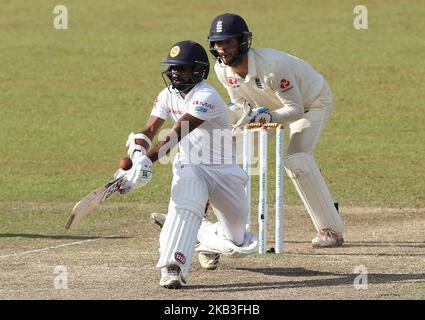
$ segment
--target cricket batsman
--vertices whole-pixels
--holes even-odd
[[[252,122],[265,123],[272,122],[281,124],[289,128],[289,141],[284,166],[311,218],[318,234],[312,241],[313,248],[342,246],[344,225],[330,193],[313,155],[314,149],[324,126],[331,114],[333,106],[331,90],[324,78],[305,61],[289,54],[270,48],[251,48],[252,34],[243,18],[235,14],[226,13],[216,17],[212,22],[208,37],[210,51],[217,60],[214,68],[218,78],[227,91],[232,103],[229,111],[231,120],[234,125],[234,134],[238,134],[245,125]]]
[[[257,252],[258,241],[255,235],[244,230],[248,213],[248,199],[245,190],[248,178],[245,172],[236,164],[230,124],[226,105],[216,90],[206,82],[210,67],[207,53],[200,44],[190,41],[181,41],[172,46],[166,60],[162,62],[168,67],[162,74],[166,87],[158,95],[147,123],[140,133],[131,133],[127,141],[128,153],[134,163],[130,170],[116,172],[126,176],[121,192],[129,192],[148,183],[152,176],[152,163],[165,156],[175,145],[179,144],[179,151],[174,159],[172,185],[167,217],[160,234],[160,256],[156,267],[161,269],[160,285],[165,288],[179,288],[188,281],[189,269],[197,240],[200,241],[196,250],[214,265],[220,254],[235,257]],[[175,124],[164,140],[153,146],[151,141],[169,116]],[[205,207],[208,198],[219,221],[215,224],[203,219]]]

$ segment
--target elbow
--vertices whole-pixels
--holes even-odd
[[[292,114],[293,121],[299,120],[299,119],[303,118],[304,114],[304,110],[303,106],[299,105],[293,108],[293,116]]]

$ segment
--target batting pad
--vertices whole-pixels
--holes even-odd
[[[285,168],[288,175],[291,179],[315,226],[318,231],[329,228],[341,235],[343,233],[344,227],[342,219],[335,207],[333,200],[317,165],[311,155],[307,153],[296,153],[285,158],[284,163]]]
[[[188,210],[178,209],[169,213],[166,220],[160,235],[160,257],[156,267],[160,268],[175,264],[181,267],[183,281],[186,283],[188,278],[189,270],[196,242],[197,234],[201,221],[201,217],[193,212]]]
[[[205,205],[208,199],[208,189],[206,185],[196,176],[194,176],[191,169],[187,176],[182,175],[180,176],[174,177],[169,208],[180,209],[186,209],[196,213],[200,212],[202,217],[205,209]]]

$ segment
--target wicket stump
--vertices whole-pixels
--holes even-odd
[[[259,253],[264,254],[267,250],[267,230],[268,212],[267,189],[267,148],[268,142],[267,129],[276,129],[276,181],[275,190],[276,194],[275,211],[275,254],[283,253],[283,227],[284,205],[284,168],[283,164],[284,146],[284,131],[281,124],[273,123],[263,124],[255,123],[245,126],[243,136],[243,169],[247,172],[249,179],[247,189],[247,193],[249,200],[249,216],[247,226],[247,230],[249,230],[251,206],[251,187],[252,137],[253,129],[258,129],[259,133],[259,195],[258,212],[259,234]]]

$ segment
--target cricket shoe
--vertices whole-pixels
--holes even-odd
[[[168,289],[177,289],[181,288],[184,282],[181,275],[181,271],[179,266],[175,265],[171,265],[161,269],[161,273],[160,286],[161,286]]]
[[[322,229],[318,234],[312,241],[312,244],[313,248],[323,248],[338,247],[342,246],[342,245],[344,241],[343,237],[334,231],[330,229]]]
[[[199,252],[198,255],[198,259],[200,264],[203,269],[212,270],[213,270],[217,269],[219,262],[220,254],[216,253],[209,253]]]
[[[166,214],[162,213],[159,213],[155,212],[153,214],[152,212],[150,216],[154,223],[157,224],[161,230],[165,222],[166,218]]]

